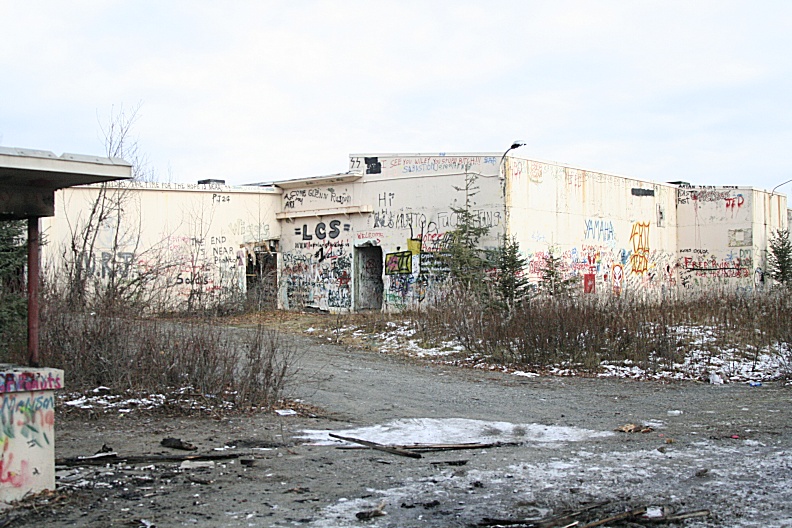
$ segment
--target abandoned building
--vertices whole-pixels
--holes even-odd
[[[448,235],[458,224],[458,211],[466,208],[487,231],[480,245],[495,248],[505,235],[515,239],[528,263],[528,278],[537,281],[548,251],[561,256],[565,273],[579,276],[581,292],[604,295],[659,294],[681,288],[695,289],[721,287],[752,290],[764,286],[769,239],[776,230],[788,228],[787,196],[749,187],[695,186],[683,182],[657,183],[498,153],[464,154],[350,154],[348,171],[338,174],[234,187],[217,180],[188,184],[134,182],[63,189],[56,194],[56,216],[43,222],[49,243],[44,249],[45,265],[54,270],[79,260],[97,281],[152,274],[151,286],[172,293],[172,302],[184,302],[196,295],[226,289],[265,289],[281,309],[309,308],[329,311],[396,310],[418,305],[431,297],[448,273],[443,254]],[[97,236],[91,246],[74,246],[93,221]],[[104,208],[101,223],[92,214],[99,197]]]

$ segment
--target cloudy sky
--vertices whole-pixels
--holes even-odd
[[[527,142],[520,155],[655,181],[682,180],[705,185],[749,185],[770,189],[792,176],[792,2],[670,1],[510,1],[490,0],[298,1],[26,1],[3,0],[0,4],[0,145],[89,154],[104,152],[102,128],[115,113],[138,111],[133,134],[160,181],[186,182],[215,177],[236,184],[345,172],[349,153],[436,152],[502,152],[517,138]],[[791,183],[779,190],[792,193]]]

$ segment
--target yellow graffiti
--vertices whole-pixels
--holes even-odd
[[[407,247],[410,252],[414,255],[419,255],[421,252],[422,241],[419,239],[407,239]]]
[[[632,253],[630,257],[630,263],[632,268],[632,272],[636,274],[642,274],[647,272],[649,261],[649,222],[637,222],[633,224],[630,240],[632,245]]]

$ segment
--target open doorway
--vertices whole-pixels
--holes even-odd
[[[248,304],[259,310],[277,308],[277,270],[278,240],[269,240],[254,247],[252,252],[248,252],[246,270],[246,287]]]
[[[355,310],[382,310],[384,284],[383,279],[383,255],[381,247],[375,246],[355,247]]]

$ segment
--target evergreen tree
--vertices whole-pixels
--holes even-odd
[[[510,311],[514,306],[525,298],[528,294],[529,282],[526,274],[527,260],[521,256],[518,243],[514,237],[510,238],[504,234],[501,245],[498,249],[494,259],[496,266],[495,288],[497,297],[496,302],[503,309]]]
[[[24,221],[0,221],[0,356],[5,361],[9,361],[8,353],[13,347],[25,347],[27,303],[24,272],[26,263],[26,229]]]
[[[465,187],[454,187],[456,191],[464,192],[464,207],[451,207],[457,218],[456,228],[451,232],[446,250],[446,258],[452,278],[463,288],[467,291],[484,292],[486,283],[486,270],[488,266],[488,260],[483,250],[479,248],[480,239],[489,232],[489,228],[481,224],[478,216],[472,211],[473,198],[477,193],[478,188],[475,184],[477,179],[476,175],[465,172]]]
[[[571,294],[574,286],[578,281],[578,277],[574,276],[565,276],[563,269],[563,263],[561,255],[557,254],[556,247],[550,246],[544,260],[544,265],[541,271],[539,285],[539,291],[550,296],[566,296]]]
[[[792,286],[792,241],[790,241],[790,233],[788,229],[786,230],[777,230],[770,240],[770,251],[768,257],[769,274],[776,281],[786,286]]]

